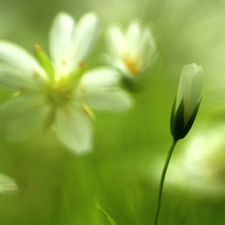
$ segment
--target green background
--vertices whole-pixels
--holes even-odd
[[[22,46],[32,53],[34,44],[39,44],[46,52],[48,48],[48,32],[53,19],[58,12],[62,11],[69,12],[76,20],[87,11],[96,11],[100,15],[102,28],[97,44],[87,62],[88,68],[92,68],[104,64],[101,60],[101,54],[106,52],[105,33],[107,26],[111,23],[120,23],[126,27],[130,20],[138,17],[151,27],[157,45],[159,57],[152,67],[148,68],[143,78],[137,83],[135,88],[130,90],[136,104],[130,111],[120,114],[96,112],[97,118],[94,122],[94,147],[91,153],[83,156],[75,155],[60,145],[54,135],[50,133],[45,136],[35,136],[23,143],[7,143],[1,131],[0,142],[0,171],[14,178],[18,182],[19,190],[16,194],[0,195],[0,225],[105,225],[109,224],[106,218],[95,205],[99,204],[120,225],[148,225],[153,224],[161,165],[156,167],[156,162],[164,160],[172,140],[169,129],[170,110],[175,97],[180,74],[182,67],[186,64],[194,62],[202,66],[205,72],[205,78],[202,102],[198,116],[192,129],[186,138],[179,143],[173,155],[178,160],[187,141],[204,125],[218,120],[223,123],[225,92],[225,1],[201,0],[87,0],[80,1],[64,0],[51,1],[47,0],[0,0],[0,39],[7,39]],[[165,186],[159,225],[216,225],[225,225],[225,194],[202,195],[183,185]],[[0,90],[0,98],[2,102],[6,100],[8,96],[7,92]],[[183,178],[188,184],[193,181],[184,173]],[[222,151],[218,157],[222,158],[225,166],[225,155]],[[221,176],[221,182],[224,181],[225,171]]]

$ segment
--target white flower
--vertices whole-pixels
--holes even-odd
[[[142,27],[142,26],[139,20],[133,20],[129,25],[126,31],[124,33],[119,27],[115,25],[111,25],[108,30],[107,37],[109,55],[108,53],[107,58],[108,63],[121,71],[129,77],[137,77],[141,73],[150,65],[155,61],[156,57],[156,47],[151,31],[148,27]]]
[[[0,174],[0,193],[6,194],[11,193],[15,193],[18,189],[16,182],[14,181],[15,180],[3,174]]]
[[[189,141],[186,146],[186,150],[183,156],[183,162],[186,175],[193,179],[192,184],[195,184],[195,189],[201,193],[216,194],[225,194],[225,188],[224,190],[225,180],[225,155],[224,148],[225,144],[224,137],[225,128],[224,124],[219,123],[211,124],[211,126],[206,126],[198,131]]]
[[[204,72],[201,66],[198,66],[194,63],[183,66],[181,74],[178,89],[176,100],[171,114],[171,132],[175,139],[180,139],[186,136],[192,125],[194,121],[197,114],[200,103],[201,97],[201,93],[203,85]]]
[[[0,68],[0,85],[15,92],[14,98],[4,104],[0,109],[0,122],[4,127],[5,135],[7,139],[13,141],[25,139],[36,130],[41,129],[47,130],[51,127],[54,127],[59,140],[70,149],[76,152],[81,153],[90,150],[92,146],[92,127],[90,118],[92,114],[91,108],[107,110],[120,111],[125,110],[131,106],[131,100],[129,95],[118,87],[119,77],[118,73],[114,70],[107,67],[102,67],[84,73],[84,61],[95,41],[99,22],[98,17],[93,13],[88,13],[82,17],[76,25],[74,21],[68,14],[60,13],[56,18],[50,32],[50,48],[51,62],[39,46],[35,46],[37,60],[19,46],[6,41],[0,41],[0,58],[4,63]]]
[[[199,195],[218,196],[225,195],[225,151],[224,153],[225,141],[224,136],[225,128],[224,124],[220,122],[218,123],[213,123],[202,126],[196,131],[198,132],[193,132],[189,139],[181,143],[184,143],[179,146],[180,150],[176,156],[171,162],[169,171],[168,172],[166,180],[171,186],[179,188],[184,188],[185,192],[188,191],[195,193]],[[156,172],[156,165],[151,165],[151,172],[152,174]],[[160,173],[162,167],[158,167],[157,171]],[[160,164],[164,163],[162,158],[162,160],[160,160]]]

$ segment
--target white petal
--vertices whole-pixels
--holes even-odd
[[[150,29],[146,27],[144,30],[143,36],[142,37],[140,49],[141,49],[141,57],[143,60],[144,67],[145,66],[150,65],[156,58],[156,54],[155,56],[156,50],[156,45]]]
[[[112,65],[120,71],[126,76],[130,79],[131,78],[135,76],[131,73],[129,66],[128,68],[128,66],[124,61],[122,58],[119,58],[115,60]]]
[[[110,68],[112,67],[98,67],[100,68],[93,69],[85,73],[81,79],[80,83],[82,83],[82,85],[89,86],[99,87],[100,88],[111,87],[118,84],[118,83],[120,79],[120,75],[117,70]]]
[[[39,79],[38,77],[33,76],[29,76],[25,77],[23,73],[20,70],[12,68],[8,66],[4,65],[0,65],[0,86],[10,89],[14,91],[31,90],[38,90],[41,84],[43,84],[43,79]]]
[[[56,17],[51,28],[50,33],[50,38],[49,42],[50,48],[50,54],[53,61],[54,65],[58,68],[62,62],[62,60],[67,60],[67,55],[71,54],[68,52],[70,51],[69,46],[74,28],[75,24],[73,18],[69,15],[65,13],[59,13]]]
[[[140,48],[141,42],[140,44],[141,39],[142,31],[141,25],[139,20],[135,20],[131,22],[127,30],[126,37],[127,42],[129,50],[130,55],[137,56],[135,55],[139,55],[141,49]]]
[[[76,28],[75,28],[73,36],[71,41],[71,45],[73,56],[73,58],[74,62],[79,63],[84,60],[86,59],[86,58],[93,46],[97,37],[98,32],[99,28],[99,20],[98,16],[94,13],[88,13],[83,16],[82,17],[77,24]]]
[[[29,53],[19,46],[10,42],[6,41],[0,41],[0,60],[13,67],[16,69],[20,70],[24,77],[31,76],[37,76],[41,77],[46,78],[46,75],[44,71],[35,59],[34,57],[29,54]]]
[[[87,105],[95,109],[118,112],[124,111],[130,108],[132,104],[132,102],[130,96],[125,91],[118,89],[114,89],[109,91],[105,90],[100,91],[94,90],[92,90],[88,91],[87,95],[85,96],[84,101]]]
[[[92,144],[92,128],[90,119],[88,115],[81,109],[76,106],[70,106],[59,109],[58,110],[56,114],[56,118],[55,122],[56,128],[56,132],[59,139],[63,144],[71,150],[76,153],[80,153],[81,154],[86,153],[91,150]]]
[[[190,92],[191,84],[191,80],[193,76],[194,72],[192,68],[189,64],[183,67],[180,77],[178,89],[176,103],[176,109],[177,109],[184,96],[187,96]]]
[[[194,109],[198,103],[200,99],[203,86],[204,72],[201,66],[197,66],[196,64],[192,64],[195,70],[195,74],[193,78],[191,88],[190,105],[190,109],[191,111],[194,110]]]
[[[115,25],[111,25],[108,30],[107,34],[107,38],[108,46],[110,54],[115,57],[119,57],[125,54],[127,50],[127,46],[126,41],[125,42],[124,36],[119,27]]]
[[[20,96],[13,99],[4,104],[0,108],[0,123],[4,129],[5,137],[10,141],[17,141],[26,139],[39,129],[43,128],[45,120],[50,111],[49,107],[45,103],[45,99],[41,96],[31,95],[29,96]]]
[[[5,175],[1,173],[0,174],[0,193],[6,194],[15,193],[18,189],[17,185],[14,179],[12,179],[12,178]]]
[[[122,111],[126,110],[131,107],[132,101],[130,95],[126,92],[122,90],[118,87],[119,76],[118,72],[110,68],[105,67],[99,68],[91,71],[84,75],[78,87],[77,94],[78,98],[82,101],[89,106],[93,108],[112,111]]]
[[[114,68],[118,69],[120,71],[126,75],[130,78],[131,76],[130,77],[130,72],[127,66],[124,62],[123,58],[118,57],[114,57],[113,55],[102,54],[102,61],[111,66]]]
[[[179,85],[178,89],[176,105],[176,109],[177,109],[182,99],[184,100],[184,113],[185,121],[188,121],[193,112],[200,100],[203,83],[203,79],[204,71],[203,71],[201,66],[198,66],[194,63],[192,63],[184,66],[181,73]]]

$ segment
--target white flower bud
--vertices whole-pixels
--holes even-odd
[[[182,70],[178,88],[177,96],[172,110],[171,119],[171,132],[173,136],[176,140],[184,138],[189,131],[194,121],[197,114],[200,103],[201,98],[201,94],[203,83],[204,72],[201,66],[197,66],[197,64],[193,63],[184,66]]]

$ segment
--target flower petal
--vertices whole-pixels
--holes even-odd
[[[117,85],[120,80],[120,75],[115,69],[105,66],[107,67],[99,67],[91,70],[85,73],[81,79],[81,83],[90,86],[88,85],[93,85],[93,87],[100,88],[111,87]]]
[[[202,88],[203,88],[204,72],[201,66],[196,66],[198,65],[194,63],[190,64],[192,65],[195,71],[195,75],[192,81],[191,91],[190,100],[190,110],[194,110],[194,109],[200,100],[201,96]]]
[[[29,54],[29,53],[19,46],[10,42],[6,41],[0,41],[0,60],[13,67],[16,69],[20,70],[24,77],[32,76],[46,78],[46,75],[44,71],[35,59],[34,57]]]
[[[77,24],[76,28],[75,28],[73,36],[71,42],[71,46],[73,54],[73,61],[77,63],[74,64],[78,64],[82,61],[85,60],[86,56],[88,55],[94,44],[97,37],[99,25],[99,20],[98,16],[94,13],[88,13],[83,16],[82,17]]]
[[[193,70],[192,66],[189,65],[191,64],[188,64],[184,66],[181,73],[179,83],[177,94],[176,103],[176,109],[175,107],[176,111],[179,106],[182,100],[184,96],[188,96],[190,92],[191,84],[192,79],[194,74],[194,70]]]
[[[50,30],[49,44],[50,46],[50,54],[56,69],[60,66],[61,66],[62,60],[67,60],[67,55],[69,55],[70,47],[69,45],[71,40],[72,34],[74,29],[75,23],[72,17],[69,15],[65,13],[59,13],[56,17]]]
[[[112,56],[117,57],[123,56],[127,49],[126,46],[126,42],[125,42],[123,33],[122,33],[120,28],[115,25],[111,25],[108,30],[107,34],[108,46],[110,54],[112,54]]]
[[[129,51],[129,54],[134,56],[139,55],[141,49],[140,48],[140,44],[142,33],[141,25],[139,20],[136,19],[131,22],[127,30],[126,34],[126,38]]]
[[[129,94],[118,87],[119,75],[117,71],[107,67],[101,67],[103,68],[98,68],[89,72],[85,74],[80,83],[77,90],[77,95],[84,103],[93,108],[112,111],[122,111],[126,110],[131,107],[132,103],[131,98]]]
[[[98,109],[109,111],[119,112],[124,111],[130,108],[132,104],[132,102],[130,96],[124,91],[119,89],[115,89],[108,92],[107,91],[97,92],[98,91],[89,92],[89,96],[86,97],[86,101],[89,106],[93,108]]]
[[[91,150],[92,144],[92,128],[90,119],[88,115],[82,109],[77,107],[78,106],[69,106],[67,107],[61,108],[57,111],[55,120],[56,130],[57,135],[60,140],[63,144],[74,152],[76,153],[80,153],[81,154],[86,153]]]
[[[179,108],[179,105],[183,102],[184,110],[183,114],[185,126],[189,122],[187,121],[192,121],[191,119],[193,115],[197,116],[196,115],[198,109],[201,96],[201,93],[203,84],[203,80],[204,72],[201,66],[197,66],[197,64],[193,63],[184,66],[181,73],[178,89],[176,101],[176,106],[175,108],[176,112]],[[196,112],[194,115],[195,110]]]
[[[45,120],[51,109],[45,104],[45,100],[42,96],[32,95],[28,96],[20,96],[13,99],[4,104],[0,108],[0,125],[4,128],[4,132],[6,137],[9,141],[17,141],[26,139],[39,129],[43,128]]]
[[[10,89],[14,91],[36,90],[40,87],[39,84],[42,84],[43,80],[42,79],[38,79],[38,77],[32,76],[27,76],[26,78],[22,72],[18,70],[5,65],[0,65],[0,86]]]

